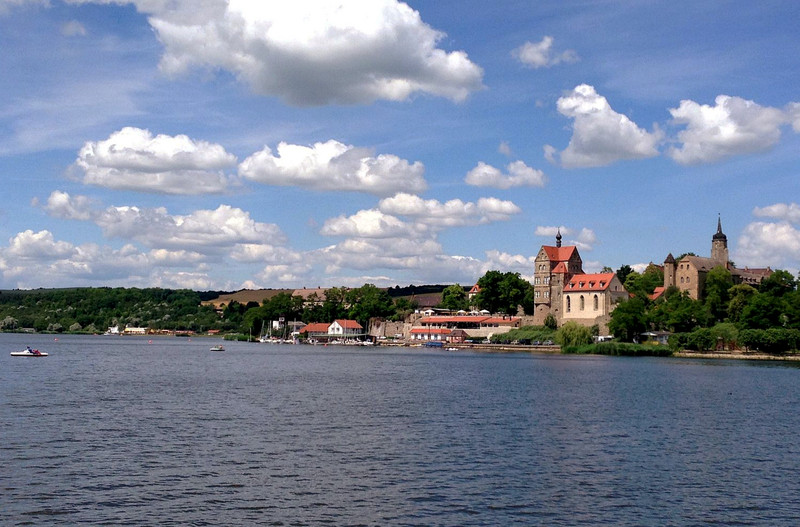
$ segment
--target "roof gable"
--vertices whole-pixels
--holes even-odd
[[[594,274],[582,274],[574,275],[570,280],[564,290],[565,292],[580,291],[607,291],[615,277],[615,273],[596,273]]]

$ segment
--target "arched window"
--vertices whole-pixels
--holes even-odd
[[[585,308],[585,300],[583,295],[581,295],[580,298],[580,306],[579,308],[582,312]]]
[[[594,295],[593,300],[593,307],[594,311],[597,311],[599,307],[599,299],[598,295]]]
[[[572,311],[571,310],[571,297],[569,296],[567,296],[566,301],[567,301],[566,310],[568,312]]]

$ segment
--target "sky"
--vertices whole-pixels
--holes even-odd
[[[291,2],[231,0],[0,0],[0,289],[87,286],[161,287],[203,290],[421,284],[473,284],[487,271],[517,272],[530,280],[539,246],[554,244],[559,229],[566,245],[577,245],[587,273],[628,265],[638,268],[689,252],[707,257],[720,219],[736,267],[770,267],[798,273],[800,265],[800,2],[793,0],[734,1],[632,0],[456,0],[295,0]]]

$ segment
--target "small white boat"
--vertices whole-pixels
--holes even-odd
[[[45,352],[41,352],[37,350],[24,350],[22,351],[17,351],[9,353],[11,356],[26,357],[45,357],[49,354]]]
[[[210,351],[225,351],[225,350],[224,346],[220,345],[215,345],[210,348]]]

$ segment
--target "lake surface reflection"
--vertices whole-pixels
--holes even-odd
[[[226,343],[226,352],[208,351],[217,340],[181,338],[31,336],[1,335],[0,375],[2,450],[0,525],[256,525],[800,525],[800,370],[791,364],[671,359],[556,356]],[[29,344],[51,354],[41,359],[10,357],[8,353]]]

